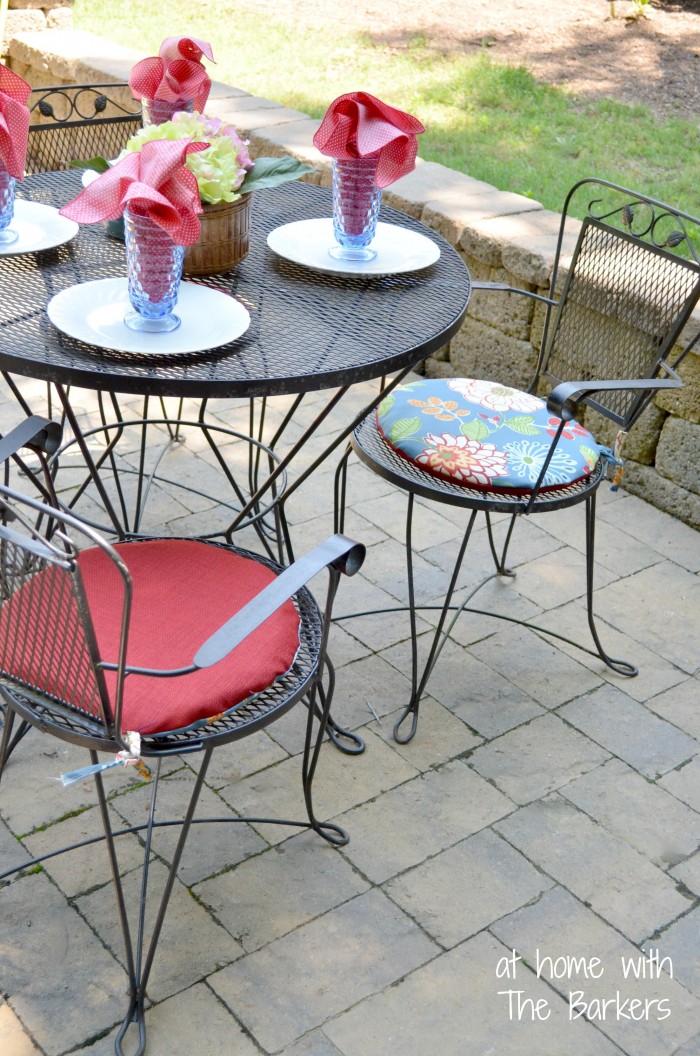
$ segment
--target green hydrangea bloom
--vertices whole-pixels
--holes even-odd
[[[209,143],[207,149],[187,155],[186,164],[197,180],[202,202],[212,204],[236,201],[241,195],[236,193],[252,164],[247,152],[246,145],[231,126],[225,126],[217,119],[209,119],[197,113],[179,112],[171,120],[158,125],[145,126],[127,142],[126,151],[140,151],[145,142],[162,139],[176,140],[183,139]]]

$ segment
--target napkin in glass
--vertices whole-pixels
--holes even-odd
[[[423,124],[410,115],[385,103],[368,93],[359,91],[341,95],[329,107],[313,139],[314,145],[325,155],[342,160],[378,155],[376,186],[382,189],[413,170],[417,153],[417,135],[425,131]]]
[[[0,165],[13,177],[20,180],[24,177],[30,117],[27,101],[32,90],[29,84],[0,62]]]
[[[206,149],[209,144],[178,140],[156,140],[144,143],[140,152],[130,152],[86,187],[70,202],[59,210],[60,214],[82,224],[90,224],[118,219],[126,206],[140,215],[148,217],[166,232],[178,246],[194,244],[200,236],[199,214],[203,212],[196,177],[184,164],[187,153]]]
[[[171,101],[194,98],[194,110],[202,112],[206,104],[211,87],[211,82],[201,61],[203,56],[214,62],[211,44],[196,38],[174,36],[165,38],[160,46],[159,54],[142,60],[135,65],[130,73],[129,84],[135,99],[154,99]]]

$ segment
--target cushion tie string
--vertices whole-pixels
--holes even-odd
[[[64,774],[59,777],[64,788],[96,773],[118,766],[129,766],[134,765],[138,767],[140,773],[148,775],[147,769],[141,762],[140,756],[141,746],[141,736],[136,732],[130,731],[125,734],[124,738],[128,749],[118,752],[112,761],[90,765]]]
[[[623,430],[619,430],[615,438],[613,448],[610,456],[606,456],[609,462],[616,467],[613,477],[610,489],[612,491],[617,491],[621,485],[624,472],[624,460],[622,457],[622,449],[627,436],[627,432]]]

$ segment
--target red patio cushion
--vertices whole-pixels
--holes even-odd
[[[127,656],[128,664],[141,667],[174,668],[188,665],[204,640],[274,579],[274,573],[260,563],[213,545],[191,540],[158,540],[119,544],[115,548],[128,566],[134,587]],[[299,616],[290,600],[221,662],[192,674],[165,679],[130,674],[125,681],[122,728],[148,734],[182,728],[224,712],[267,686],[291,667],[299,645]],[[117,661],[121,613],[121,577],[101,549],[82,552],[79,561],[102,659]],[[115,674],[105,673],[110,699],[114,699]]]
[[[275,578],[266,566],[217,546],[191,540],[128,541],[115,547],[129,569],[134,587],[126,662],[132,666],[162,669],[186,667],[207,638]],[[191,674],[166,679],[132,674],[125,679],[122,729],[147,734],[177,730],[225,712],[270,684],[291,667],[299,646],[299,615],[289,600],[221,662]],[[91,714],[98,715],[98,698],[85,648],[80,647],[81,628],[65,571],[50,567],[30,578],[0,611],[0,669]],[[123,581],[112,561],[100,548],[83,551],[78,558],[101,659],[117,662],[122,617]],[[116,679],[114,672],[104,672],[110,701],[114,702]]]

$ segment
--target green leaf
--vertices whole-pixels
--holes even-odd
[[[597,463],[599,456],[599,452],[591,448],[581,444],[580,451],[589,467],[592,469]]]
[[[93,170],[99,173],[105,173],[110,167],[108,162],[104,157],[98,156],[88,159],[70,161],[70,166],[76,168]]]
[[[395,443],[419,430],[421,426],[421,418],[417,417],[413,418],[405,418],[396,421],[391,428],[390,433],[390,442]]]
[[[385,416],[388,413],[395,402],[395,397],[393,394],[389,394],[383,399],[379,405],[377,413],[380,418]]]
[[[489,436],[490,431],[486,423],[480,419],[476,419],[470,422],[466,422],[461,425],[461,433],[469,439],[479,441]]]
[[[238,194],[245,194],[256,190],[274,187],[286,182],[294,180],[307,173],[314,172],[313,168],[288,155],[281,158],[265,157],[257,158],[251,171],[247,174],[238,190]]]
[[[533,415],[525,415],[504,420],[503,425],[522,435],[539,435],[540,429],[533,424],[535,419]]]

